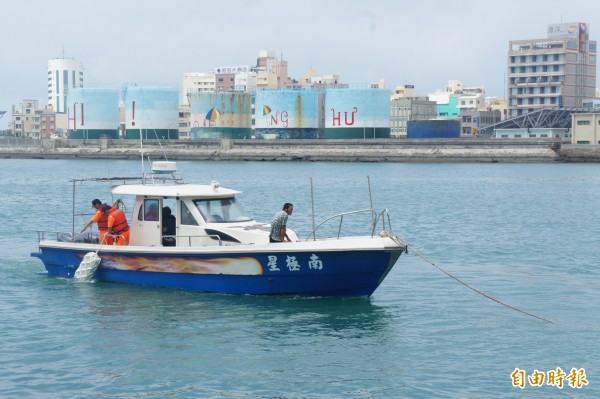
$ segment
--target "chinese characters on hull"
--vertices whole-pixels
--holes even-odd
[[[295,256],[286,255],[285,266],[290,272],[296,272],[302,270],[302,266],[299,262]],[[316,254],[312,254],[307,263],[306,266],[310,270],[323,270],[323,262]],[[281,271],[281,270],[278,264],[277,256],[272,255],[268,256],[268,261],[267,266],[269,271],[273,272],[277,272]]]

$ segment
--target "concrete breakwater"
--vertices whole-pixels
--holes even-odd
[[[312,161],[363,162],[600,162],[600,145],[580,145],[564,144],[557,140],[523,139],[518,140],[494,139],[423,139],[415,140],[393,139],[337,140],[234,140],[230,139],[212,140],[172,140],[168,141],[146,140],[142,144],[135,140],[37,140],[2,138],[0,142],[0,158],[60,159],[139,159],[142,150],[145,157],[155,160],[165,159],[178,160]]]

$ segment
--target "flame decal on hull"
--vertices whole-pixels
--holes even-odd
[[[168,257],[124,256],[112,254],[101,254],[102,261],[100,267],[106,269],[136,271],[175,273],[204,274],[243,275],[263,275],[264,271],[260,262],[256,259],[252,257],[222,258],[206,259],[191,257]]]

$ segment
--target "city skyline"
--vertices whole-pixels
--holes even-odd
[[[289,77],[297,79],[312,67],[320,74],[338,74],[343,83],[370,83],[384,79],[388,89],[405,84],[414,84],[416,93],[427,94],[445,87],[449,80],[460,80],[469,86],[484,86],[488,96],[505,97],[508,44],[510,40],[544,38],[549,24],[564,22],[587,22],[590,27],[590,40],[600,40],[600,13],[594,13],[600,6],[581,0],[566,2],[558,0],[522,2],[511,0],[492,3],[467,0],[446,4],[430,1],[408,4],[404,2],[384,1],[368,4],[354,0],[342,2],[319,2],[315,0],[286,2],[286,7],[273,0],[260,0],[250,3],[234,0],[220,4],[177,0],[169,3],[137,0],[121,3],[113,0],[97,3],[58,0],[52,3],[16,2],[3,6],[5,21],[0,28],[4,41],[0,85],[0,110],[9,111],[0,121],[0,130],[7,127],[12,106],[26,99],[38,99],[47,102],[46,79],[48,60],[59,57],[74,58],[82,62],[85,68],[84,85],[112,85],[136,82],[150,82],[180,85],[184,72],[208,72],[221,65],[254,65],[260,50],[267,49],[275,52],[289,62]]]

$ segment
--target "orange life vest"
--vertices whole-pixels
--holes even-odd
[[[108,228],[108,213],[104,214],[101,210],[97,210],[91,221],[96,221],[99,232],[100,231],[106,231]]]
[[[124,212],[117,208],[113,208],[109,211],[108,222],[108,228],[112,228],[114,234],[118,234],[125,231],[129,230],[128,222],[127,221]]]

